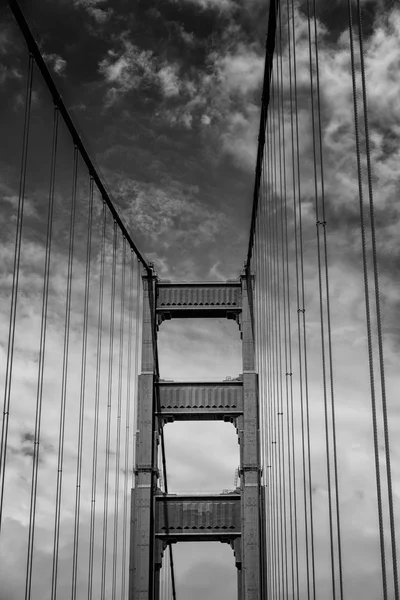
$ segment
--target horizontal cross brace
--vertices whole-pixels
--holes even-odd
[[[157,414],[168,421],[179,420],[183,421],[192,420],[219,420],[232,421],[243,413],[243,383],[239,379],[216,383],[202,382],[179,383],[175,382],[158,382],[160,408]]]
[[[240,535],[241,527],[241,498],[240,493],[235,492],[226,494],[201,496],[189,495],[183,496],[159,493],[155,497],[155,537],[176,541],[206,541],[226,541],[234,539]]]
[[[242,309],[242,295],[240,282],[215,283],[178,283],[156,282],[156,308],[159,325],[164,319],[179,318],[220,318],[237,319]]]

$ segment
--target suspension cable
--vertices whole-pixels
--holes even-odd
[[[99,419],[100,401],[102,348],[104,289],[105,257],[106,229],[107,219],[106,205],[103,201],[102,220],[102,231],[100,255],[100,271],[97,332],[96,366],[95,385],[95,406],[93,428],[92,470],[91,487],[91,501],[89,543],[88,585],[88,600],[92,600],[93,590],[93,579],[95,531],[96,506],[97,484],[98,454]]]
[[[62,485],[65,431],[65,424],[67,397],[68,365],[69,353],[72,282],[74,249],[75,218],[76,210],[77,181],[78,161],[78,152],[75,145],[73,159],[73,171],[72,196],[70,212],[69,235],[69,244],[67,274],[67,283],[64,328],[63,357],[61,385],[61,396],[59,425],[58,448],[55,519],[53,548],[52,579],[51,600],[55,600],[57,593],[58,564],[59,554],[59,545],[61,510]]]
[[[361,161],[360,139],[357,92],[354,41],[352,7],[350,0],[348,0],[348,9],[349,31],[353,96],[353,103],[358,182],[360,222],[363,268],[364,290],[366,317],[367,338],[370,381],[370,386],[371,406],[373,430],[373,439],[377,496],[379,530],[383,599],[388,600],[386,563],[385,550],[385,537],[383,517],[379,448],[375,386],[375,380],[373,356],[371,318],[369,283],[367,257],[365,224]]]
[[[370,225],[372,248],[373,270],[375,293],[376,326],[377,330],[382,410],[384,430],[384,439],[386,472],[391,545],[395,600],[399,600],[399,588],[396,541],[396,532],[392,483],[390,445],[386,393],[386,386],[383,347],[383,338],[380,299],[379,273],[377,255],[375,215],[372,176],[369,124],[367,96],[367,89],[365,69],[362,15],[360,1],[357,0],[357,11],[358,21],[361,75],[365,138],[367,169]]]
[[[34,539],[36,516],[37,490],[38,480],[41,425],[43,396],[44,368],[46,345],[48,306],[50,271],[53,218],[54,196],[55,172],[57,153],[58,125],[58,110],[56,106],[54,110],[53,137],[51,161],[50,187],[48,205],[47,226],[45,250],[45,259],[43,281],[40,341],[38,363],[38,372],[35,417],[35,424],[33,452],[31,486],[27,560],[25,587],[25,600],[30,600],[31,596],[34,547]]]
[[[133,316],[133,293],[135,262],[131,250],[130,255],[129,282],[128,329],[127,383],[125,410],[125,443],[124,466],[124,484],[123,521],[124,525],[123,530],[122,555],[121,600],[125,600],[126,578],[126,568],[128,552],[127,544],[128,540],[126,524],[128,520],[128,489],[129,467],[129,452],[131,433],[131,415],[132,393],[131,373],[132,365]],[[138,339],[138,329],[136,320],[135,334],[136,342]],[[136,316],[138,315],[139,309],[139,301],[136,304]],[[137,287],[137,300],[141,296]]]
[[[58,90],[54,82],[26,20],[20,8],[17,0],[8,0],[9,5],[19,26],[31,54],[32,55],[53,99],[54,104],[58,106],[61,115],[70,133],[74,144],[78,149],[82,158],[102,197],[118,226],[122,234],[150,276],[152,271],[147,261],[137,248],[119,214],[114,205],[113,201],[108,192],[86,149]]]
[[[116,283],[116,259],[118,239],[117,234],[117,223],[113,220],[113,235],[112,258],[111,281],[111,298],[110,319],[109,340],[108,363],[108,374],[107,405],[106,428],[105,453],[106,457],[105,465],[104,486],[103,515],[102,550],[101,589],[101,600],[105,600],[106,594],[107,551],[108,522],[109,506],[108,502],[109,496],[110,453],[111,435],[112,399],[113,383],[114,351],[115,309]]]
[[[92,250],[93,215],[93,201],[94,197],[93,180],[90,176],[89,183],[88,224],[87,244],[86,253],[85,281],[82,345],[80,387],[79,414],[78,431],[76,477],[74,520],[73,556],[72,567],[72,578],[71,599],[76,600],[77,594],[78,552],[80,521],[81,493],[82,475],[83,453],[84,420],[85,412],[86,386],[87,356],[88,332],[90,288],[91,260]]]
[[[116,445],[115,487],[114,506],[114,528],[113,551],[113,564],[112,587],[112,600],[116,600],[117,578],[118,537],[119,501],[119,486],[121,439],[122,400],[123,358],[124,360],[124,328],[125,306],[125,289],[126,267],[126,241],[123,237],[122,250],[122,276],[121,287],[120,310],[119,362],[118,369],[118,393]]]

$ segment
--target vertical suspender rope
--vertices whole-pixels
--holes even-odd
[[[284,356],[285,376],[283,374],[281,365],[281,387],[284,379],[285,384],[286,400],[288,396],[287,365],[287,306],[286,283],[285,243],[284,228],[284,205],[286,206],[287,183],[286,178],[286,154],[285,131],[285,117],[283,99],[283,73],[282,42],[282,10],[279,10],[279,69],[277,69],[277,79],[281,89],[278,99],[278,115],[282,116],[279,120],[279,139],[281,170],[280,211],[281,230],[280,228],[281,242],[282,280],[283,312],[284,344]],[[277,420],[280,427],[282,457],[283,497],[283,512],[285,549],[284,553],[286,598],[288,598],[289,590],[288,553],[287,512],[286,485],[286,466],[284,430],[284,422],[283,397],[282,386],[281,389],[281,396],[280,417],[282,418]],[[281,127],[281,119],[282,121],[282,130]],[[286,420],[288,416],[286,412]]]
[[[135,386],[134,390],[133,415],[134,442],[132,448],[132,456],[133,454],[132,463],[132,489],[134,486],[134,475],[136,451],[136,421],[137,417],[136,413],[136,409],[138,401],[138,377],[140,361],[140,354],[139,350],[142,337],[142,330],[140,325],[142,321],[142,312],[143,308],[142,303],[142,279],[140,267],[138,262],[136,287],[137,293],[136,329],[135,351],[134,360],[134,378]]]
[[[307,0],[308,43],[309,63],[312,130],[313,161],[316,226],[317,248],[318,284],[319,294],[320,324],[322,375],[324,414],[325,438],[325,450],[327,481],[329,529],[331,573],[332,596],[333,600],[336,598],[335,563],[335,558],[333,532],[332,500],[331,461],[331,455],[329,437],[327,385],[325,341],[325,328],[322,271],[321,244],[321,227],[325,227],[325,220],[320,221],[320,214],[318,190],[316,124],[314,90],[314,85],[312,51],[310,0]],[[321,193],[323,195],[323,181],[321,181],[322,188]],[[319,91],[319,80],[316,85]],[[322,155],[321,157],[321,170],[322,168]],[[315,59],[318,64],[318,56]],[[321,110],[319,104],[317,109]]]
[[[272,415],[273,438],[274,474],[276,534],[277,569],[277,590],[278,598],[280,598],[283,591],[282,550],[282,534],[280,508],[279,470],[280,470],[278,450],[279,446],[278,427],[279,385],[279,277],[277,262],[277,250],[278,244],[277,221],[277,211],[276,209],[278,193],[277,148],[277,139],[276,130],[277,112],[275,104],[275,99],[277,92],[278,85],[274,68],[272,68],[272,132],[273,184],[271,196],[271,236],[272,254],[271,259],[272,263],[273,293],[273,322],[272,326],[273,340],[273,392]]]
[[[290,343],[289,350],[289,372],[288,376],[290,380],[290,416],[291,426],[290,431],[292,440],[291,455],[292,460],[293,480],[294,537],[295,553],[295,574],[292,575],[295,579],[295,585],[293,585],[293,597],[298,600],[299,598],[299,563],[298,540],[297,502],[296,481],[296,470],[294,416],[293,387],[293,373],[291,337],[292,337],[291,321],[289,277],[289,259],[287,253],[287,261],[288,265],[287,274],[288,305],[289,309],[289,331],[288,331]],[[290,26],[290,16],[291,15],[292,25],[294,20],[293,3],[290,7],[289,0],[287,0],[287,12],[288,16],[287,27],[288,48],[289,70],[289,91],[290,101],[291,135],[292,170],[293,184],[294,212],[295,248],[297,250],[297,234],[296,213],[295,209],[296,203],[296,171],[295,148],[295,131],[293,115],[293,108],[294,104],[293,99],[292,62],[292,50],[291,43],[293,31]],[[288,233],[287,206],[286,204],[285,215],[285,226],[286,240],[288,244]],[[295,45],[295,39],[293,36],[293,45]]]
[[[135,304],[134,300],[133,290],[135,262],[131,251],[129,254],[129,289],[128,318],[128,339],[127,362],[127,382],[125,412],[125,442],[124,465],[124,482],[123,521],[124,525],[123,530],[122,553],[121,594],[119,599],[125,600],[126,580],[126,568],[129,555],[127,546],[128,540],[128,525],[128,489],[129,467],[129,456],[130,440],[134,433],[131,429],[131,411],[132,389],[131,372],[132,374],[132,354],[133,332],[133,308],[138,313],[139,307],[138,299],[139,291]],[[136,329],[136,339],[138,334]]]
[[[377,497],[379,532],[381,564],[383,600],[388,600],[387,577],[385,550],[385,534],[384,529],[380,466],[376,400],[374,366],[372,340],[371,319],[370,298],[365,227],[364,206],[362,179],[359,124],[354,47],[354,39],[352,11],[352,2],[348,0],[348,9],[349,29],[353,99],[354,120],[359,197],[360,224],[361,234],[362,254],[364,274],[364,289],[368,351],[370,382],[371,408],[373,427],[373,438]]]
[[[274,526],[273,524],[274,544],[275,588],[275,594],[279,600],[280,594],[279,528],[278,517],[277,488],[277,465],[275,415],[276,397],[276,351],[275,353],[276,333],[275,329],[276,323],[276,297],[275,293],[276,285],[275,275],[274,244],[274,236],[275,230],[273,224],[276,175],[276,159],[274,137],[275,130],[274,97],[275,90],[274,85],[274,78],[271,76],[271,88],[272,110],[269,111],[270,115],[270,125],[271,129],[270,136],[270,158],[271,180],[269,200],[269,231],[270,247],[269,264],[271,288],[270,337],[271,375],[270,418],[271,436],[270,443],[271,451],[272,499]]]
[[[271,482],[270,453],[269,442],[270,438],[269,431],[269,387],[270,379],[268,378],[269,370],[269,353],[267,347],[268,331],[269,323],[267,317],[269,307],[266,266],[267,260],[267,250],[266,219],[268,182],[267,175],[267,158],[269,159],[269,150],[267,147],[263,157],[263,194],[261,197],[260,210],[258,213],[260,221],[259,235],[261,240],[260,247],[260,263],[258,280],[263,301],[260,303],[261,353],[261,372],[263,374],[263,393],[264,415],[263,427],[265,430],[265,446],[264,450],[265,456],[265,476],[267,489],[266,490],[266,500],[268,507],[266,514],[266,523],[268,534],[266,548],[267,554],[266,558],[267,562],[267,593],[268,597],[272,597],[273,584],[272,563],[272,558],[273,554],[271,546],[272,531],[271,510]],[[268,131],[268,121],[266,121],[266,131]],[[261,328],[261,323],[265,326]]]
[[[264,155],[264,161],[267,185],[264,205],[263,228],[263,239],[265,242],[263,257],[264,291],[266,300],[264,307],[264,320],[266,327],[264,342],[264,365],[266,373],[266,388],[265,392],[266,402],[266,444],[268,477],[269,521],[270,537],[269,541],[270,553],[270,592],[272,598],[275,594],[275,559],[273,509],[273,490],[272,471],[271,438],[271,397],[272,383],[271,360],[271,320],[270,316],[271,310],[271,292],[269,263],[270,257],[270,237],[268,228],[270,207],[269,200],[271,186],[270,179],[270,174],[271,150],[270,146],[271,136],[269,135],[270,129],[270,114],[267,112],[266,129],[266,136],[267,146]]]
[[[102,233],[100,255],[99,294],[98,310],[97,333],[96,368],[95,396],[94,401],[95,405],[93,430],[92,469],[91,494],[90,528],[89,537],[88,585],[88,600],[92,600],[93,592],[93,579],[94,561],[95,539],[96,504],[97,482],[98,454],[99,419],[100,399],[101,372],[102,348],[103,318],[104,292],[105,252],[106,234],[107,214],[105,202],[103,200],[102,221]]]
[[[69,245],[68,258],[66,299],[64,325],[63,360],[62,370],[61,393],[59,426],[58,447],[57,472],[55,521],[54,532],[52,566],[51,600],[55,600],[57,595],[58,564],[59,552],[59,544],[61,513],[61,507],[63,464],[64,452],[65,428],[65,423],[67,396],[68,369],[71,309],[72,280],[73,270],[74,242],[77,185],[78,155],[76,146],[74,148],[73,173],[72,194],[70,214],[69,233]]]
[[[108,524],[109,506],[109,486],[111,431],[113,379],[114,353],[115,310],[116,280],[116,273],[117,235],[117,225],[115,219],[113,222],[113,243],[112,256],[111,289],[111,308],[109,338],[108,369],[107,410],[106,425],[105,456],[104,496],[103,505],[103,524],[102,547],[101,589],[101,600],[105,600],[106,596],[107,551]]]
[[[335,491],[336,521],[337,544],[340,600],[343,600],[343,584],[342,551],[340,517],[339,486],[337,455],[336,420],[333,369],[332,342],[329,278],[328,261],[328,252],[326,218],[325,206],[324,165],[323,158],[322,135],[321,101],[320,94],[320,82],[319,63],[316,0],[313,0],[314,41],[315,49],[316,68],[318,120],[319,146],[319,152],[321,179],[322,231],[324,255],[325,283],[327,326],[330,391],[332,432],[333,460]],[[319,225],[317,225],[317,232],[319,235]],[[316,221],[319,222],[318,216]]]
[[[77,592],[78,554],[80,519],[81,493],[83,453],[84,420],[85,410],[86,380],[89,309],[90,285],[92,242],[93,218],[93,180],[90,176],[89,183],[88,224],[87,246],[86,251],[85,286],[82,343],[80,388],[79,414],[77,451],[76,480],[74,522],[73,556],[72,567],[72,577],[71,600],[76,600]]]
[[[120,463],[121,441],[122,398],[123,363],[124,355],[124,328],[125,306],[125,290],[126,268],[126,241],[123,237],[122,244],[122,277],[121,286],[120,309],[119,363],[118,366],[118,393],[117,420],[116,445],[115,487],[114,506],[114,521],[113,554],[112,594],[112,600],[116,600],[117,582],[118,536],[119,514],[119,483]]]
[[[273,265],[275,282],[274,289],[274,306],[275,312],[274,316],[275,346],[275,400],[273,413],[275,436],[274,435],[275,449],[276,471],[277,530],[278,538],[279,575],[280,593],[284,599],[285,593],[284,568],[284,559],[283,552],[284,548],[283,531],[282,498],[281,446],[279,417],[282,387],[281,374],[281,329],[280,296],[279,249],[278,222],[278,198],[281,192],[280,138],[279,83],[277,67],[272,73],[273,87],[274,91],[273,98],[273,110],[274,124],[273,128],[274,160],[274,176],[275,184],[273,196],[273,240],[274,248]],[[279,172],[277,164],[279,159]]]
[[[55,175],[57,151],[58,127],[58,110],[55,106],[54,111],[53,135],[51,164],[50,187],[48,205],[47,231],[46,235],[45,258],[43,282],[40,341],[38,365],[37,395],[36,399],[34,440],[32,470],[29,525],[28,540],[27,562],[25,586],[25,600],[30,600],[31,596],[34,547],[34,539],[36,515],[37,490],[39,463],[39,456],[42,412],[44,369],[46,342],[49,283],[53,216]]]
[[[308,598],[315,597],[315,576],[312,501],[312,489],[309,434],[308,378],[307,353],[307,348],[305,330],[305,316],[304,263],[301,199],[300,165],[299,146],[299,129],[297,83],[297,68],[294,17],[295,13],[294,0],[292,0],[292,11],[293,15],[292,24],[294,74],[295,120],[297,160],[298,196],[298,210],[294,199],[296,251],[296,276],[297,298],[299,364],[302,443],[304,502],[305,532],[307,572],[307,580]],[[307,515],[307,488],[308,486],[308,498],[310,505],[310,519]],[[311,554],[311,580],[310,577],[310,552]],[[307,486],[307,470],[309,478],[309,485]],[[309,539],[309,529],[311,534]]]
[[[6,462],[11,398],[13,364],[15,339],[17,304],[19,286],[20,264],[25,195],[27,165],[31,109],[33,74],[33,56],[29,53],[28,73],[26,91],[23,137],[19,189],[14,255],[12,287],[7,352],[3,409],[3,416],[0,446],[0,533],[2,524],[3,514]]]
[[[391,463],[389,430],[387,410],[386,387],[383,348],[383,337],[380,304],[380,292],[376,242],[375,220],[370,143],[366,78],[365,74],[364,53],[363,30],[362,16],[360,0],[357,0],[357,7],[360,55],[361,74],[365,137],[367,168],[370,224],[371,233],[373,268],[375,295],[376,319],[381,392],[384,433],[385,459],[386,465],[387,487],[389,510],[390,533],[395,600],[399,600],[399,589],[396,542],[396,531],[393,496],[391,468]]]

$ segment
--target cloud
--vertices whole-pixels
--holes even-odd
[[[0,55],[4,55],[9,53],[9,51],[13,45],[13,39],[12,30],[9,25],[5,22],[0,25]]]
[[[67,64],[66,60],[57,54],[52,53],[48,54],[43,52],[43,59],[53,68],[54,72],[58,75],[64,75]]]
[[[187,68],[183,61],[168,62],[150,50],[141,49],[128,39],[124,33],[118,40],[119,49],[110,49],[107,55],[99,64],[99,69],[109,87],[106,96],[106,108],[123,98],[129,91],[140,93],[142,98],[153,95],[153,90],[159,90],[163,98],[162,103],[155,111],[156,116],[164,119],[170,126],[179,126],[189,129],[195,124],[209,125],[211,121],[220,134],[223,141],[222,148],[232,155],[237,151],[236,159],[240,164],[246,154],[246,165],[252,158],[255,152],[249,149],[254,147],[253,139],[256,127],[254,100],[260,93],[264,64],[263,53],[253,47],[245,45],[240,38],[233,48],[231,44],[218,51],[212,50],[208,53],[204,71]],[[230,143],[235,135],[237,139],[237,144]]]
[[[12,79],[22,80],[22,75],[20,71],[18,69],[14,68],[10,68],[5,65],[0,64],[0,85],[4,84],[7,80]]]
[[[184,86],[179,77],[179,70],[178,65],[161,62],[157,59],[151,50],[142,50],[128,40],[124,33],[119,41],[123,44],[121,50],[109,50],[107,56],[99,64],[99,71],[111,87],[107,93],[107,106],[111,105],[119,98],[131,90],[147,89],[151,86],[157,86],[166,98],[172,98],[180,94]]]
[[[183,185],[175,181],[169,181],[165,180],[162,186],[147,184],[131,180],[127,177],[119,176],[114,189],[114,197],[124,205],[124,214],[133,229],[140,231],[142,235],[150,235],[158,244],[158,249],[170,247],[170,231],[174,230],[174,247],[180,245],[194,247],[203,245],[210,242],[223,233],[225,226],[225,221],[219,212],[211,208],[207,209],[198,199],[198,187]]]
[[[223,11],[230,11],[234,9],[237,5],[234,0],[185,0],[183,1],[194,5],[198,8],[204,10],[208,9],[215,10],[222,12]]]
[[[167,65],[158,70],[158,75],[164,95],[168,97],[179,95],[180,91],[180,84],[176,65]]]
[[[35,207],[35,203],[29,198],[24,198],[24,215],[27,217],[33,217],[38,218],[39,216],[37,212]],[[16,215],[19,197],[15,195],[2,195],[1,197],[2,201],[9,203]]]
[[[214,58],[213,62],[215,75],[219,83],[228,95],[237,93],[245,97],[251,93],[259,91],[263,76],[264,70],[264,56],[242,43],[239,43],[235,50],[222,55],[215,54],[215,58],[211,56],[210,61]]]
[[[99,24],[103,24],[110,20],[112,16],[114,11],[111,7],[105,8],[102,6],[108,2],[107,0],[74,0],[75,7],[80,7],[84,8],[91,17]]]

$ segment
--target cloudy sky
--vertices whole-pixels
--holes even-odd
[[[160,278],[175,280],[223,280],[237,277],[245,259],[250,222],[268,10],[267,0],[146,0],[21,0],[21,5],[70,112],[138,247],[155,265]],[[374,600],[380,596],[379,556],[361,258],[347,0],[315,2],[319,35],[320,84],[329,252],[341,487],[345,595]],[[33,85],[31,144],[28,173],[17,355],[10,457],[9,512],[3,532],[8,544],[2,547],[1,600],[21,598],[18,572],[25,567],[30,470],[44,252],[46,201],[49,177],[52,117],[51,103],[38,76]],[[395,499],[399,496],[400,449],[396,439],[400,429],[396,392],[398,388],[399,308],[398,266],[400,149],[400,12],[394,1],[364,0],[362,5],[383,318]],[[296,2],[294,11],[299,95],[300,150],[310,392],[316,522],[317,578],[319,597],[329,598],[327,501],[321,387],[319,315],[315,231],[315,210],[307,19],[307,2]],[[11,263],[19,173],[27,57],[24,44],[7,9],[2,9],[0,21],[0,129],[6,142],[0,149],[0,181],[2,233],[1,377],[4,373]],[[217,491],[232,487],[239,456],[235,430],[231,425],[173,425],[166,428],[170,491]],[[205,323],[164,322],[159,337],[161,375],[169,379],[215,379],[241,372],[240,338],[234,322]],[[52,300],[47,349],[47,403],[59,392],[68,243],[67,227],[71,181],[72,155],[66,132],[60,131],[51,285]],[[230,547],[216,544],[197,548],[175,547],[178,599],[235,598],[235,575]],[[85,217],[78,223],[73,296],[73,331],[70,360],[79,369],[82,321],[79,311],[84,293]],[[52,549],[52,503],[44,500],[50,488],[42,483],[36,573],[47,573]],[[58,412],[46,411],[43,474],[51,474],[53,495],[57,457],[57,434],[52,432]],[[65,492],[61,560],[65,560],[65,591],[70,584],[71,540],[69,533],[75,495]],[[76,420],[71,419],[65,459],[73,479],[76,460],[74,445]],[[78,385],[71,381],[68,390],[70,406],[78,405]],[[81,168],[80,206],[86,207],[87,185]],[[49,597],[48,587],[38,577],[35,584],[38,597]],[[284,103],[288,150],[290,133],[289,102]],[[100,241],[101,208],[95,209],[97,245]],[[285,65],[288,57],[287,37],[283,36],[280,51]],[[108,262],[112,251],[112,233],[109,227],[106,242]],[[288,100],[288,70],[284,67],[283,95]],[[94,374],[96,356],[94,336],[90,365]],[[91,277],[97,282],[100,265],[96,261]],[[86,533],[89,518],[86,512],[82,527]],[[288,199],[293,196],[288,175]],[[93,302],[93,337],[96,310]],[[288,165],[293,158],[287,149]]]

